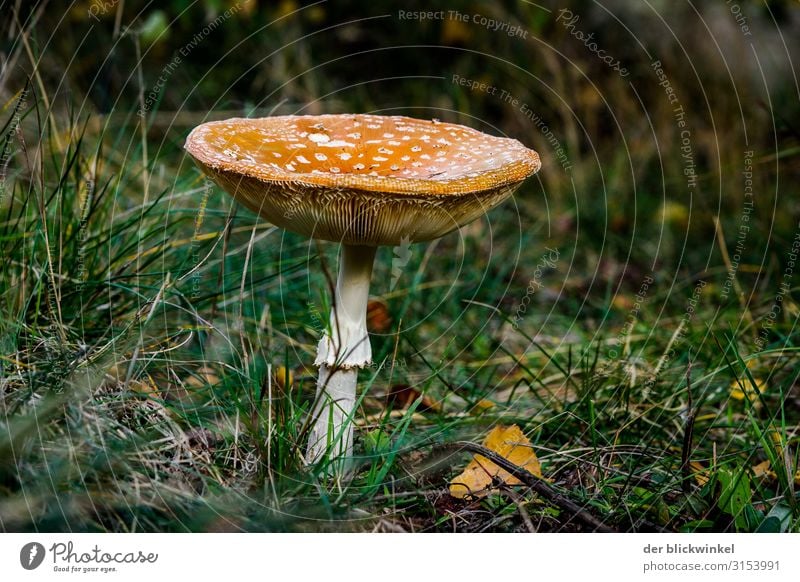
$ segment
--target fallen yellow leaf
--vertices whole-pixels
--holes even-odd
[[[420,391],[413,387],[406,384],[397,384],[392,386],[387,394],[387,406],[400,408],[404,409],[409,407],[414,402],[420,398],[422,399],[416,411],[423,412],[429,411],[434,412],[441,412],[441,405],[427,395],[423,395]]]
[[[522,484],[518,479],[481,455],[474,455],[470,462],[462,473],[450,481],[449,493],[452,497],[462,499],[468,496],[482,497],[491,492],[489,488],[495,479],[509,485]],[[483,443],[485,447],[495,452],[514,464],[526,470],[537,477],[542,477],[541,466],[529,440],[516,424],[507,427],[497,426],[489,433]]]
[[[689,466],[698,485],[702,487],[709,481],[709,470],[700,463],[695,461],[690,461]]]
[[[770,461],[766,460],[752,467],[754,477],[758,478],[765,477],[772,479],[776,478],[776,474],[772,471]]]
[[[474,415],[479,415],[495,407],[495,404],[491,401],[487,399],[480,399],[475,405],[469,412]]]
[[[293,385],[294,379],[292,371],[288,369],[288,375],[287,370],[284,366],[276,366],[273,371],[273,376],[276,383],[281,390],[285,391]]]
[[[138,380],[131,380],[129,383],[128,388],[133,392],[143,396],[159,396],[159,391],[154,381],[149,375],[145,375],[144,377]]]
[[[755,378],[755,388],[749,378],[745,378],[740,381],[734,380],[730,386],[730,393],[731,397],[737,400],[744,400],[746,396],[751,401],[758,406],[759,403],[757,394],[763,394],[767,387],[766,382],[758,378]]]
[[[752,470],[755,478],[765,478],[769,480],[773,480],[777,479],[776,473],[772,469],[769,459],[764,461],[752,467]],[[794,476],[794,481],[795,485],[800,486],[800,470],[797,470]]]
[[[197,389],[201,388],[207,385],[213,385],[219,382],[220,380],[214,369],[208,366],[202,366],[193,374],[186,379],[185,384],[192,388]]]
[[[784,439],[782,435],[778,430],[774,429],[768,429],[769,435],[772,441],[778,448],[782,450],[785,446]]]
[[[372,333],[385,333],[390,330],[392,322],[392,317],[390,313],[388,305],[385,301],[378,299],[372,299],[368,301],[366,318],[368,331]]]

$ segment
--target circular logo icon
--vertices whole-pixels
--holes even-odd
[[[35,542],[30,542],[23,546],[20,552],[20,562],[23,568],[27,570],[33,570],[40,566],[45,557],[45,549],[42,544]]]

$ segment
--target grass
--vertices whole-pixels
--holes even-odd
[[[488,497],[463,501],[449,497],[446,484],[468,460],[446,446],[460,440],[478,440],[494,425],[517,423],[530,438],[553,487],[611,527],[623,531],[800,531],[797,493],[798,447],[796,308],[790,288],[761,348],[754,346],[773,306],[778,267],[768,265],[744,310],[738,301],[718,298],[727,271],[635,274],[636,267],[594,274],[579,263],[583,248],[565,233],[548,235],[545,219],[525,220],[537,184],[525,184],[514,200],[475,225],[430,245],[415,245],[395,288],[390,290],[392,249],[379,249],[373,293],[384,299],[392,325],[372,337],[377,367],[362,372],[357,437],[359,468],[351,482],[328,482],[323,465],[309,469],[301,464],[302,428],[314,391],[313,351],[328,309],[323,265],[335,266],[335,245],[311,243],[272,227],[240,208],[174,152],[160,162],[169,170],[151,173],[149,198],[142,203],[142,151],[124,130],[87,135],[86,125],[74,120],[57,151],[37,101],[19,116],[18,99],[6,106],[2,135],[10,142],[15,122],[41,136],[33,151],[17,151],[7,177],[0,226],[2,261],[0,525],[4,531],[370,530],[393,531],[582,531],[579,521],[523,488],[501,485]],[[386,393],[396,384],[409,384],[439,405],[423,412],[419,399],[404,411],[387,405]],[[742,269],[739,279],[756,276]]]

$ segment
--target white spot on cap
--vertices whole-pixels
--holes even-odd
[[[313,133],[308,135],[308,139],[316,143],[321,143],[319,144],[325,143],[330,141],[330,137],[326,134],[317,133]]]
[[[328,142],[320,143],[318,144],[322,147],[354,147],[353,143],[342,140],[333,140]]]

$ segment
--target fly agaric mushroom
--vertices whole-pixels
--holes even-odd
[[[367,303],[376,247],[434,240],[480,217],[509,196],[515,186],[540,169],[539,155],[515,140],[491,136],[461,125],[396,116],[350,115],[280,116],[257,119],[233,119],[202,124],[190,132],[185,147],[204,172],[237,200],[277,226],[311,238],[341,243],[340,263],[329,327],[319,342],[315,364],[319,367],[318,387],[306,457],[309,464],[326,455],[345,459],[352,456],[352,422],[358,369],[371,365],[371,349],[366,326]]]

